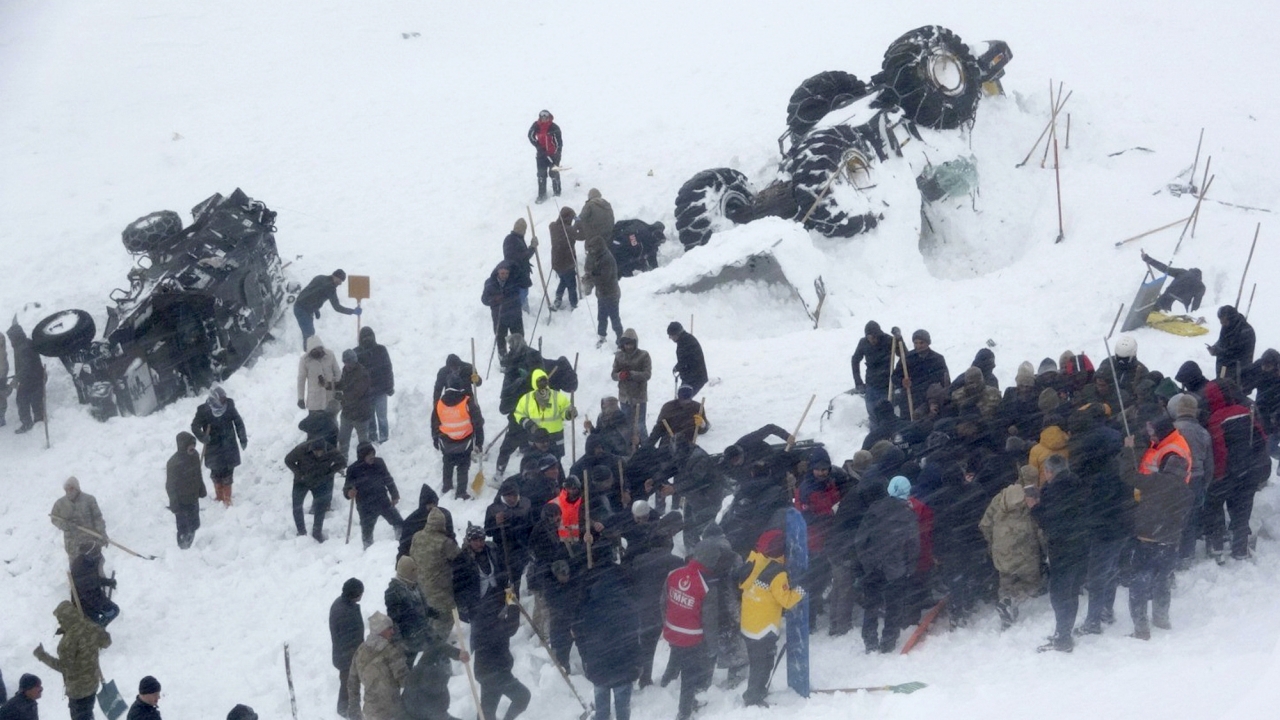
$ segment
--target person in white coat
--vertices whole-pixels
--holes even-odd
[[[300,358],[297,379],[298,407],[313,412],[326,410],[329,402],[334,397],[333,384],[341,377],[341,371],[334,353],[325,347],[319,337],[313,335],[306,340],[306,353]]]

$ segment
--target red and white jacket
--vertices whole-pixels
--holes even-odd
[[[673,647],[693,647],[703,642],[704,632],[702,613],[703,604],[710,588],[703,575],[704,567],[697,560],[690,560],[685,566],[669,573],[666,584],[663,637]]]

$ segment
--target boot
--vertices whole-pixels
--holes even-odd
[[[23,434],[29,431],[34,427],[33,423],[23,423],[15,430],[15,434]]]
[[[1131,597],[1130,604],[1130,612],[1134,626],[1134,632],[1130,635],[1136,639],[1145,640],[1150,640],[1150,623],[1148,617],[1148,603],[1144,600],[1140,602],[1134,601]]]
[[[325,540],[325,536],[323,535],[322,528],[324,518],[324,514],[316,514],[313,525],[312,537],[318,542],[323,543]]]
[[[1070,634],[1063,636],[1056,635],[1050,636],[1047,643],[1038,647],[1037,652],[1057,651],[1069,653],[1073,651],[1074,643]]]
[[[537,203],[542,203],[547,199],[546,186],[546,178],[541,176],[538,180],[538,194],[536,200]]]
[[[1001,624],[1002,630],[1009,629],[1013,625],[1017,618],[1018,612],[1017,608],[1013,603],[1012,599],[1008,598],[1003,598],[996,606],[997,611],[1001,619]]]
[[[1157,592],[1152,602],[1151,619],[1151,623],[1154,627],[1165,630],[1171,629],[1171,624],[1169,616],[1170,604],[1170,596]]]
[[[558,198],[561,194],[561,181],[559,176],[552,178],[552,182],[553,194]]]
[[[604,335],[599,335],[595,348],[600,348],[604,346],[608,338]]]

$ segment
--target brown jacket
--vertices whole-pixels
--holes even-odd
[[[559,219],[550,223],[548,227],[551,240],[551,262],[553,271],[557,273],[563,273],[575,270],[577,251],[575,243],[582,242],[581,231],[574,222],[576,216],[574,210],[568,206],[561,209]]]

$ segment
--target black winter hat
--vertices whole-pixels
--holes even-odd
[[[519,484],[517,478],[506,478],[501,484],[499,490],[499,496],[520,495]]]
[[[341,269],[337,269],[331,273],[331,276],[339,278],[341,280],[345,281],[347,277],[345,271]]]
[[[912,341],[922,341],[927,345],[931,344],[931,337],[927,330],[919,329],[912,333]]]
[[[420,488],[419,502],[419,506],[424,507],[428,505],[439,505],[439,499],[438,493],[424,482]]]
[[[258,716],[254,710],[250,707],[242,704],[238,704],[227,714],[227,720],[258,720]]]
[[[19,693],[23,693],[42,685],[40,678],[34,674],[24,673],[20,678],[18,690]]]
[[[357,459],[362,460],[368,455],[377,453],[374,445],[367,442],[359,444],[357,448]]]
[[[483,527],[469,522],[465,534],[465,540],[468,541],[475,539],[484,539],[485,535]]]
[[[543,455],[538,460],[535,467],[540,471],[544,471],[558,465],[558,460],[554,454],[548,453]]]
[[[864,335],[879,335],[883,332],[877,321],[872,320],[867,322],[864,329]]]
[[[144,677],[140,680],[138,694],[143,695],[157,693],[161,692],[161,684],[157,679],[149,675]]]
[[[352,577],[345,581],[342,587],[342,596],[347,599],[354,600],[362,595],[364,591],[364,585],[359,579]]]
[[[672,321],[667,327],[667,336],[678,335],[684,331],[683,326],[677,321]]]

